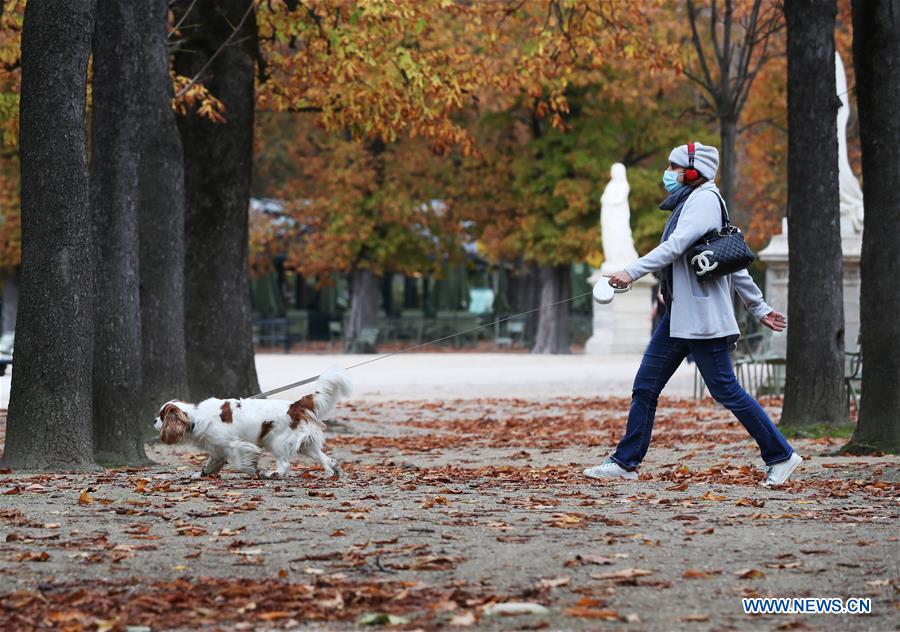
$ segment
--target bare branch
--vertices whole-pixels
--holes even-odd
[[[756,126],[761,125],[769,126],[787,135],[787,127],[777,124],[776,119],[772,117],[763,119],[760,119],[747,124],[742,127],[738,128],[737,133],[741,134],[751,129]]]
[[[687,4],[690,24],[692,33],[692,40],[700,62],[701,68],[705,77],[705,82],[698,82],[712,94],[715,92],[714,87],[714,83],[711,77],[697,29],[696,21],[697,17],[693,0],[688,0]]]
[[[718,13],[717,0],[712,0],[711,4],[710,33],[714,51],[714,53],[720,67],[722,68],[724,58],[719,44],[717,28],[718,20]]]
[[[759,28],[759,11],[761,0],[755,0],[748,22],[745,26],[746,32],[738,64],[737,72],[735,76],[734,97],[731,102],[735,112],[740,112],[739,105],[741,99],[741,95],[745,92],[745,86],[749,91],[748,80],[752,84],[752,78],[748,76],[749,67],[757,41],[756,34]],[[768,43],[768,39],[765,39],[764,45]]]
[[[219,48],[213,53],[200,70],[175,96],[176,99],[184,95],[191,87],[197,83],[203,74],[222,51],[231,44],[233,38],[240,30],[253,9],[255,4],[254,0],[250,0],[247,9],[243,15],[237,26],[233,28],[232,32]]]
[[[177,32],[180,28],[185,20],[189,15],[193,9],[196,4],[197,0],[192,0],[191,4],[190,4],[185,12],[179,20],[174,26],[172,30],[169,34],[170,39],[173,34]]]

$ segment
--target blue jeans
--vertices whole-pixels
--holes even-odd
[[[759,445],[762,458],[768,466],[789,459],[793,450],[760,405],[741,388],[735,376],[728,353],[727,338],[703,339],[683,339],[670,337],[670,319],[668,311],[658,325],[645,352],[633,385],[632,400],[625,435],[611,459],[625,468],[633,471],[642,461],[649,447],[659,394],[688,353],[692,354],[698,368],[712,396],[734,414]]]

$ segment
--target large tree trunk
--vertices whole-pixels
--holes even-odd
[[[22,246],[21,282],[22,286],[5,448],[3,466],[26,469],[74,469],[92,466],[91,387],[94,327],[92,285],[93,254],[87,156],[86,85],[93,29],[94,2],[90,0],[47,0],[26,4],[22,49],[20,128]]]
[[[185,202],[183,157],[181,139],[171,101],[173,96],[167,40],[168,0],[151,0],[143,10],[142,53],[144,68],[144,121],[139,182],[141,344],[143,393],[142,412],[145,419],[152,419],[161,404],[171,399],[188,400],[185,342],[184,296],[184,220]]]
[[[140,157],[140,92],[135,86],[141,86],[138,26],[135,3],[130,0],[107,0],[97,4],[94,37],[92,94],[91,199],[97,260],[95,270],[95,334],[93,386],[95,459],[101,464],[146,464],[140,420],[141,386],[141,316],[139,298],[138,243],[138,169]]]
[[[535,343],[531,353],[560,354],[570,353],[570,333],[569,304],[566,299],[570,298],[570,264],[553,266],[543,266],[539,267],[540,293],[540,306]]]
[[[736,184],[737,161],[736,157],[737,117],[725,117],[720,120],[720,142],[721,162],[719,171],[720,177],[720,188],[727,207],[732,213],[732,221],[741,226],[743,220],[747,218],[742,217],[740,212],[734,212],[735,207],[733,203]]]
[[[897,178],[900,168],[900,106],[897,99],[897,88],[900,84],[900,0],[854,0],[853,5],[854,62],[862,154],[865,210],[861,265],[861,344],[864,360],[862,392],[858,425],[847,449],[854,452],[881,451],[897,453],[900,449],[900,306],[900,264],[900,189]]]
[[[189,77],[200,75],[201,82],[226,106],[226,124],[213,123],[193,113],[179,119],[184,155],[186,202],[185,242],[185,306],[188,383],[192,398],[199,400],[215,395],[232,397],[250,395],[259,391],[252,339],[248,252],[248,224],[255,97],[254,77],[257,28],[253,5],[246,0],[177,0],[175,7],[177,17],[190,10],[184,40],[175,57],[176,73]]]
[[[377,277],[368,269],[358,269],[353,271],[351,281],[351,314],[346,337],[347,346],[346,351],[359,353],[366,352],[374,352],[375,348],[366,348],[356,340],[364,328],[372,328],[376,326],[379,289]]]
[[[3,282],[2,309],[2,334],[15,333],[16,321],[16,313],[18,308],[20,275],[18,267],[7,272]]]
[[[834,0],[789,0],[785,3],[788,49],[788,171],[789,275],[787,361],[783,421],[788,425],[831,424],[846,422],[847,414],[843,380],[844,352],[844,323],[842,299],[842,256],[840,236],[836,113],[840,104],[835,87],[834,36],[836,8]]]

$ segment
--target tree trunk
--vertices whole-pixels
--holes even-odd
[[[107,0],[97,4],[93,57],[92,92],[91,197],[97,258],[95,270],[95,335],[93,385],[95,459],[100,463],[120,465],[146,463],[140,412],[141,394],[141,340],[138,257],[138,169],[140,157],[140,91],[134,88],[141,85],[138,26],[135,3],[130,0]]]
[[[22,45],[22,68],[20,125],[22,253],[21,275],[22,293],[15,346],[15,369],[12,382],[3,466],[24,469],[75,469],[93,466],[91,423],[91,385],[94,329],[92,285],[93,252],[88,174],[86,105],[87,71],[93,31],[94,2],[87,0],[48,0],[26,4]]]
[[[570,297],[570,264],[553,266],[543,266],[539,267],[540,293],[540,305],[535,343],[531,353],[558,354],[565,354],[570,353],[570,335],[569,302],[562,302]]]
[[[847,414],[843,379],[844,355],[844,323],[842,299],[842,256],[840,236],[836,114],[840,103],[836,93],[834,55],[835,1],[790,0],[785,3],[788,49],[788,205],[789,273],[787,361],[783,421],[788,425],[831,424],[846,422]]]
[[[371,328],[376,327],[379,290],[378,279],[369,269],[358,269],[353,271],[351,282],[351,315],[346,335],[347,347],[346,351],[359,353],[374,352],[374,348],[367,348],[355,342],[364,328]]]
[[[418,279],[413,277],[404,276],[404,294],[403,309],[407,309],[414,310],[419,309],[420,304],[419,300],[418,283]]]
[[[15,333],[16,321],[16,315],[18,307],[19,297],[19,291],[20,275],[18,267],[7,272],[4,279],[2,302],[2,334]]]
[[[178,0],[174,7],[179,18],[190,9],[184,41],[175,58],[176,73],[189,77],[200,75],[201,82],[226,106],[226,124],[213,123],[192,112],[178,120],[184,151],[186,203],[185,240],[185,307],[188,383],[192,399],[201,400],[214,395],[232,397],[249,395],[259,391],[252,339],[248,252],[248,215],[250,191],[255,97],[254,75],[257,34],[255,12],[247,0]]]
[[[142,55],[144,70],[144,120],[139,184],[141,341],[143,394],[142,417],[152,420],[161,404],[171,399],[188,400],[184,311],[184,216],[185,204],[183,154],[177,122],[171,104],[173,93],[169,69],[169,58],[167,37],[168,0],[151,0],[143,10]]]
[[[739,225],[743,225],[741,213],[735,213],[733,204],[736,181],[737,162],[736,157],[737,123],[737,117],[726,117],[720,119],[720,142],[721,162],[719,171],[720,177],[720,188],[727,207],[732,215],[732,221]]]
[[[896,92],[900,79],[900,0],[854,0],[853,5],[854,62],[862,154],[865,210],[861,263],[861,344],[864,360],[862,390],[858,426],[846,450],[859,453],[875,450],[896,453],[900,450],[900,320],[900,286],[897,282],[900,247],[900,189],[897,185],[897,175],[900,171],[900,112]]]
[[[394,276],[392,272],[387,272],[380,278],[382,303],[386,316],[391,317],[400,314],[395,314],[394,310],[393,291],[393,280]]]
[[[538,312],[530,311],[540,307],[540,292],[538,268],[535,263],[530,263],[522,274],[511,274],[508,281],[509,293],[510,311],[514,313],[530,312],[525,318],[525,325],[523,336],[525,341],[534,341],[536,337],[538,318]]]

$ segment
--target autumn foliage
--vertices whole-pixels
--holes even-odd
[[[667,148],[689,137],[716,142],[717,130],[704,116],[695,114],[697,99],[682,72],[697,72],[687,42],[691,35],[682,8],[664,2],[630,3],[546,1],[465,3],[440,0],[371,3],[275,0],[256,4],[259,38],[257,105],[263,123],[257,131],[261,195],[283,199],[293,224],[273,227],[262,221],[253,227],[252,257],[257,270],[265,269],[272,253],[287,254],[289,266],[316,277],[362,265],[377,271],[429,273],[460,254],[461,244],[477,238],[484,255],[493,260],[531,260],[547,263],[602,260],[597,224],[598,198],[612,162],[623,161],[630,169],[634,234],[641,252],[653,246],[663,223],[654,208],[660,193],[657,176]],[[781,57],[760,68],[739,124],[737,198],[751,243],[760,247],[780,226],[786,192],[785,66]],[[5,2],[0,33],[0,126],[4,147],[0,162],[0,265],[16,266],[19,255],[17,132],[18,100],[18,47],[25,1]],[[227,112],[199,81],[173,75],[176,111],[194,109],[213,120],[227,120]],[[841,0],[837,41],[849,72],[849,1]],[[273,154],[279,162],[278,179],[265,177]],[[851,118],[851,162],[857,164],[858,147]],[[172,20],[172,41],[177,42],[182,25]],[[736,2],[736,12],[749,10],[750,2]]]

